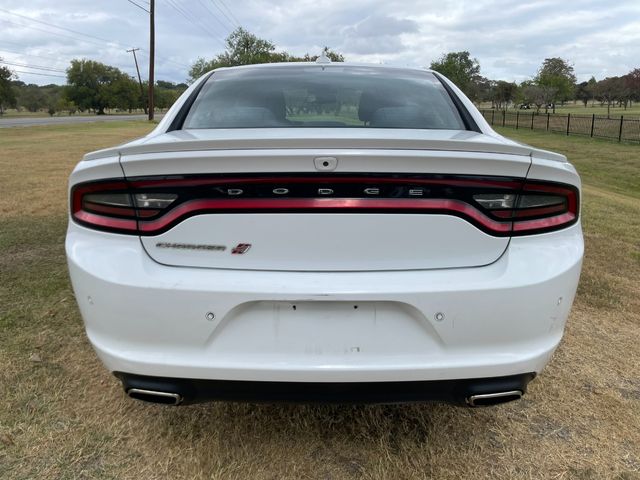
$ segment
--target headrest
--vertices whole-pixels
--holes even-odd
[[[360,97],[358,112],[358,118],[364,122],[371,122],[376,111],[381,108],[397,106],[402,104],[395,100],[388,94],[382,90],[377,89],[375,90],[367,90],[363,91]]]

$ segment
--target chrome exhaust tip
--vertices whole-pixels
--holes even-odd
[[[521,398],[524,393],[520,390],[511,390],[513,391],[497,392],[493,393],[472,395],[466,398],[466,402],[470,407],[492,406],[517,400]]]
[[[183,400],[182,395],[175,393],[133,388],[129,388],[126,393],[129,397],[134,399],[152,403],[170,405],[178,406]]]

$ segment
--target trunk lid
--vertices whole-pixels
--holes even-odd
[[[492,234],[463,212],[440,211],[437,202],[466,189],[480,176],[506,182],[524,178],[530,165],[530,148],[475,132],[347,129],[323,130],[322,137],[308,129],[248,129],[223,131],[213,130],[171,132],[120,147],[121,163],[127,179],[153,190],[153,185],[169,182],[178,189],[189,188],[190,206],[199,201],[203,208],[183,216],[159,229],[148,228],[140,238],[150,258],[167,265],[212,268],[303,271],[348,271],[450,268],[486,265],[498,259],[507,248],[509,237]],[[434,200],[434,207],[427,212],[414,207],[416,190],[422,191],[416,200]],[[179,212],[183,203],[170,212]]]

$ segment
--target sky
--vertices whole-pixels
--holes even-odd
[[[540,0],[536,1],[478,0],[471,1],[429,0],[301,0],[291,1],[247,0],[156,0],[156,79],[180,82],[187,80],[189,67],[199,56],[209,59],[223,51],[225,37],[238,25],[275,43],[278,49],[294,54],[318,54],[324,45],[342,53],[348,61],[419,67],[427,67],[446,52],[466,50],[479,61],[482,75],[495,80],[520,81],[532,78],[546,57],[562,57],[574,66],[578,81],[624,74],[640,65],[640,1],[584,0]],[[73,58],[87,58],[110,64],[135,76],[133,56],[125,50],[137,47],[143,80],[148,77],[149,35],[148,0],[0,0],[0,56],[23,82],[40,84],[65,83],[65,70]]]

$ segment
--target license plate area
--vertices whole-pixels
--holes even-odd
[[[226,352],[232,355],[241,353],[248,356],[269,354],[287,356],[293,362],[296,356],[324,358],[329,362],[336,358],[353,360],[374,355],[406,355],[412,353],[424,353],[438,348],[438,336],[428,320],[414,307],[401,302],[293,301],[260,301],[243,304],[231,311],[220,323],[210,341],[211,348],[218,352]]]

